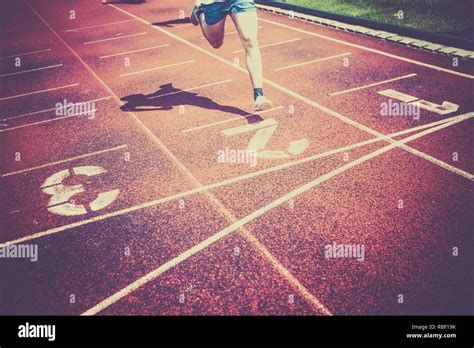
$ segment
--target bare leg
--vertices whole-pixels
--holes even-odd
[[[232,13],[231,17],[237,29],[241,41],[246,54],[247,69],[248,69],[252,84],[254,89],[257,88],[262,88],[262,60],[257,38],[258,32],[258,24],[256,11],[248,11],[250,12]]]
[[[204,13],[200,13],[199,18],[202,32],[207,41],[211,44],[212,47],[217,49],[222,46],[224,40],[225,22],[225,18],[219,22],[213,25],[208,25],[205,21],[205,17]]]
[[[262,87],[263,81],[262,60],[257,38],[258,34],[258,20],[256,11],[247,11],[249,12],[233,13],[232,12],[231,17],[236,27],[243,46],[246,53],[246,60],[247,66],[254,92],[254,111],[260,111],[273,108],[273,103],[263,95],[263,91]]]

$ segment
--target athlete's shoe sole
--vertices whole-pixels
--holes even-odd
[[[254,104],[254,111],[261,111],[270,109],[273,107],[273,103],[270,100],[263,96],[259,96],[256,100]]]

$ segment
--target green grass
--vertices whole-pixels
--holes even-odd
[[[469,38],[474,39],[474,0],[287,0],[282,2],[313,8],[323,11],[354,16],[381,22],[405,26],[435,32],[448,33]],[[399,20],[395,15],[399,10],[403,10],[404,18]]]

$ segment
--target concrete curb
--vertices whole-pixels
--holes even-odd
[[[390,32],[370,29],[365,27],[345,23],[337,21],[284,9],[272,6],[257,4],[258,9],[313,23],[331,27],[341,30],[357,33],[378,38],[389,41],[396,42],[403,45],[431,52],[443,54],[454,57],[459,57],[465,59],[474,59],[474,51],[465,50],[459,48],[446,46],[426,41],[399,35]]]

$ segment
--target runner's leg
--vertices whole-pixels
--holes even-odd
[[[221,20],[221,21],[217,23],[212,25],[208,25],[205,20],[205,14],[200,12],[199,16],[200,24],[202,32],[207,41],[211,44],[212,47],[217,49],[222,46],[224,40],[225,22],[225,18]]]
[[[246,54],[247,69],[248,69],[252,84],[254,89],[257,88],[262,88],[262,60],[257,38],[258,32],[258,24],[256,11],[246,11],[248,12],[231,13],[231,17],[234,22],[244,49]]]
[[[263,95],[263,76],[262,61],[259,44],[257,39],[258,35],[258,20],[256,10],[251,11],[235,12],[231,13],[231,17],[237,29],[241,41],[245,51],[247,67],[253,88],[254,100],[255,101],[254,108],[255,111],[260,111],[274,107],[273,106],[272,102]]]

